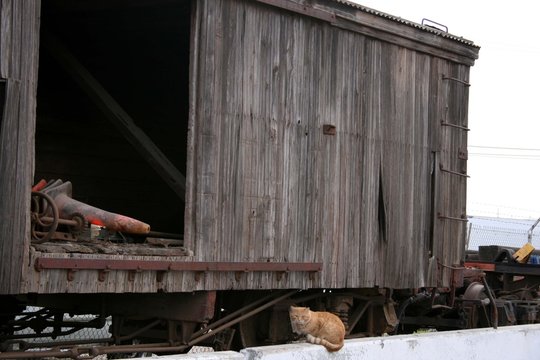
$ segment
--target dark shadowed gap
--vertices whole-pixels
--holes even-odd
[[[186,175],[189,92],[191,1],[172,2],[167,0],[145,1],[135,0],[128,2],[55,0],[43,2],[41,29],[53,35],[101,85],[133,120],[135,124],[182,174]],[[58,62],[45,49],[40,52],[39,76],[37,100],[36,146],[36,169],[34,183],[42,179],[60,179],[73,182],[73,198],[99,208],[132,217],[150,224],[152,230],[160,232],[183,233],[184,204],[163,179],[107,117]]]
[[[384,199],[383,183],[382,176],[382,167],[381,165],[379,176],[379,183],[378,206],[378,219],[379,239],[385,242],[387,241],[387,216],[386,207]]]
[[[0,136],[2,132],[2,123],[5,105],[5,100],[6,91],[5,93],[6,83],[5,79],[0,79]]]

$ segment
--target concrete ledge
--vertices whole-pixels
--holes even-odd
[[[245,359],[244,355],[238,352],[232,351],[223,351],[219,352],[205,352],[189,354],[168,355],[164,356],[152,357],[154,359],[166,359],[170,360],[174,359],[181,360],[191,359],[208,360],[243,360]],[[150,359],[148,358],[138,358],[141,359]]]
[[[435,359],[454,360],[472,359],[477,360],[487,360],[500,359],[511,360],[536,359],[540,358],[540,324],[505,327],[496,330],[491,328],[406,335],[380,337],[346,340],[344,347],[338,353],[329,353],[322,346],[309,344],[291,344],[285,345],[248,348],[241,351],[247,360],[278,360],[339,359],[385,360],[394,360],[398,358],[402,360],[431,360]]]
[[[231,351],[162,356],[158,359],[192,359],[221,360],[225,359],[236,360],[307,360],[332,359],[393,360],[398,358],[402,360],[431,360],[435,359],[448,360],[464,360],[468,359],[483,360],[503,359],[508,360],[540,359],[540,324],[501,327],[496,329],[490,328],[392,336],[345,340],[345,346],[338,352],[329,354],[323,346],[306,343],[300,343],[249,348],[236,352]]]

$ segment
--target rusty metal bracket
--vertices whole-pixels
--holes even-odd
[[[165,275],[166,275],[167,271],[161,270],[160,270],[156,272],[156,282],[161,283],[162,283]]]
[[[281,281],[283,277],[287,272],[283,271],[278,271],[280,272],[276,272],[276,279],[278,282]]]
[[[98,281],[103,282],[106,280],[107,273],[111,271],[110,270],[107,266],[107,268],[99,270],[98,275]]]
[[[235,279],[236,281],[240,281],[244,273],[243,271],[235,271]]]
[[[129,282],[133,282],[135,279],[135,278],[137,271],[133,270],[129,270],[131,271],[128,271],[128,280]]]
[[[73,281],[75,277],[75,274],[77,270],[75,269],[68,269],[67,274],[66,272],[67,280],[68,282]]]
[[[328,124],[324,124],[323,127],[323,134],[328,135],[336,135],[336,126],[334,125]]]
[[[448,173],[454,175],[465,177],[469,178],[470,176],[465,173],[463,173],[443,168],[445,167],[441,164],[439,165],[440,171]]]
[[[446,126],[459,129],[465,131],[469,131],[471,130],[467,127],[459,125],[446,122],[443,120],[441,120],[441,126]]]
[[[466,268],[462,267],[455,267],[451,269],[451,284],[454,291],[457,288],[462,287],[464,283],[464,276]]]
[[[161,260],[135,260],[113,259],[86,259],[64,258],[38,257],[35,261],[34,266],[37,272],[46,269],[67,269],[90,270],[100,270],[105,269],[109,270],[164,271],[198,271],[209,272],[213,271],[222,272],[232,272],[236,271],[249,272],[275,272],[282,271],[315,272],[322,271],[322,263],[317,262],[224,262],[178,261],[174,262]]]
[[[454,217],[441,215],[441,213],[438,213],[437,215],[438,219],[445,220],[452,220],[457,221],[468,222],[468,220],[466,216],[464,215],[459,216],[461,217]]]
[[[202,278],[206,276],[206,272],[204,271],[196,271],[195,274],[194,278],[196,282],[199,282]]]
[[[447,76],[443,74],[442,77],[443,80],[449,80],[457,82],[462,84],[468,87],[472,85],[466,81],[456,78]]]

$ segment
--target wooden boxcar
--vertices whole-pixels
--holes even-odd
[[[2,106],[0,136],[0,292],[43,305],[92,302],[106,294],[112,303],[115,294],[135,302],[153,294],[213,293],[223,290],[414,288],[451,286],[454,280],[450,267],[463,261],[466,217],[467,124],[469,73],[480,48],[466,39],[342,0],[258,0],[136,1],[0,0],[0,102]],[[32,242],[32,188],[40,179],[71,181],[74,199],[108,211],[133,217],[149,224],[155,241],[104,240],[91,246],[80,240]],[[175,240],[161,241],[162,234],[178,234]]]

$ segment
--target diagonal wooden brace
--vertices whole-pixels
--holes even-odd
[[[129,115],[79,61],[70,52],[62,43],[51,34],[44,32],[42,36],[42,43],[52,56],[76,82],[95,104],[119,130],[126,139],[129,142],[138,150],[141,155],[179,197],[183,201],[185,201],[186,180],[184,175],[178,170],[147,135],[137,126]]]

